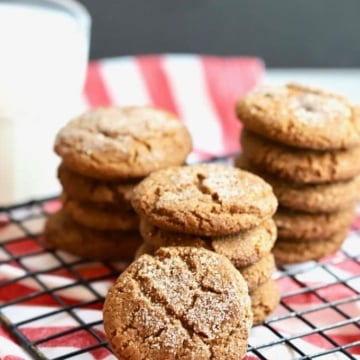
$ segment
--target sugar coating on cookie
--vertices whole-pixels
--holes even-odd
[[[244,278],[248,286],[249,292],[254,290],[271,278],[272,275],[276,269],[274,255],[270,252],[261,257],[258,261],[249,265],[237,268],[241,274]],[[159,248],[157,248],[146,242],[145,242],[139,246],[135,253],[135,260],[139,257],[144,254],[152,254]]]
[[[179,166],[155,171],[135,187],[131,203],[136,211],[150,222],[162,229],[200,235],[223,235],[236,233],[256,226],[273,215],[277,207],[277,201],[270,185],[257,176],[233,167],[220,164],[201,164],[199,165]]]
[[[241,143],[244,155],[252,164],[280,178],[290,180],[299,183],[307,184],[311,183],[315,184],[346,180],[360,174],[360,146],[345,150],[322,151],[298,149],[271,141],[248,130],[244,129],[241,133]]]
[[[281,143],[297,147],[321,150],[349,148],[360,144],[360,120],[359,111],[342,96],[318,89],[303,86],[296,84],[275,86],[266,86],[257,88],[238,101],[236,108],[237,114],[239,118],[247,128],[263,136]]]
[[[252,323],[251,306],[247,286],[243,278],[226,258],[204,249],[185,247],[160,248],[154,255],[143,255],[133,262],[119,277],[107,294],[103,309],[104,326],[108,340],[116,356],[122,359],[222,359],[242,359],[247,349],[247,341]]]
[[[172,165],[178,165],[184,162],[192,147],[191,137],[187,129],[173,114],[148,106],[130,106],[126,107],[117,107],[99,108],[88,112],[71,121],[57,133],[54,150],[62,159],[64,164],[73,171],[86,176],[103,180],[136,178],[143,177],[156,169]]]

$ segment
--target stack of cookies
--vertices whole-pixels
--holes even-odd
[[[355,217],[355,204],[359,197],[360,183],[360,110],[353,106],[343,97],[327,92],[294,84],[284,86],[263,87],[253,91],[239,101],[237,105],[237,115],[244,125],[241,136],[242,154],[235,162],[236,166],[244,168],[258,174],[271,184],[280,204],[274,218],[278,229],[278,237],[274,249],[277,264],[288,264],[318,259],[331,254],[340,248],[347,234],[348,229]]]
[[[187,129],[174,115],[149,106],[133,106],[129,107],[114,107],[94,109],[71,121],[59,131],[55,143],[55,152],[63,159],[57,173],[63,189],[62,200],[62,209],[57,213],[49,217],[45,227],[45,239],[51,246],[88,258],[103,260],[127,260],[133,258],[135,250],[142,241],[138,231],[139,221],[138,216],[131,207],[130,199],[134,186],[143,178],[153,171],[167,166],[183,164],[192,147],[191,138]]]
[[[276,227],[272,217],[277,207],[277,201],[270,186],[259,177],[245,171],[221,164],[202,164],[198,165],[171,167],[153,172],[135,187],[131,201],[134,209],[140,216],[140,231],[144,241],[137,254],[150,253],[161,247],[182,246],[204,248],[226,257],[241,273],[247,282],[252,302],[252,309],[254,316],[254,324],[260,323],[272,312],[279,302],[279,291],[272,277],[275,268],[273,255],[270,253],[276,238]]]

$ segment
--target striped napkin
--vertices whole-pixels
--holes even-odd
[[[153,55],[145,56],[112,58],[91,62],[84,91],[84,108],[113,105],[153,104],[176,114],[188,127],[193,137],[194,150],[190,158],[194,161],[218,155],[229,154],[239,150],[240,123],[236,120],[234,109],[235,101],[260,82],[264,73],[264,65],[260,59],[247,57],[221,57],[190,55]],[[21,261],[29,268],[38,272],[37,281],[27,277],[25,272],[16,262],[6,261],[8,254],[0,252],[0,299],[1,304],[40,290],[39,282],[52,289],[56,288],[58,297],[71,304],[80,301],[92,301],[95,293],[104,297],[111,283],[106,281],[87,282],[87,286],[77,285],[71,288],[72,276],[65,271],[53,273],[49,270],[57,266],[57,259],[47,252],[37,256],[28,256]],[[59,304],[44,296],[5,307],[3,312],[12,323],[23,324],[19,326],[23,335],[33,342],[79,325],[74,319],[74,315],[85,324],[92,324],[99,337],[105,337],[101,322],[101,307],[75,308],[72,316],[62,313],[56,315]],[[261,358],[290,360],[299,357],[293,348],[286,343],[266,348],[263,344],[268,344],[282,336],[295,336],[292,342],[305,353],[317,353],[334,345],[318,335],[296,336],[307,331],[307,324],[294,317],[288,317],[284,320],[273,323],[272,327],[277,333],[265,326],[259,326],[253,329],[250,341],[252,347],[263,347]],[[336,277],[330,279],[322,267],[311,267],[294,269],[298,274],[298,280],[310,287],[320,287],[322,298],[331,301],[338,301],[344,312],[354,317],[359,316],[359,302],[341,303],[344,299],[355,296],[341,282],[357,274],[360,269],[355,261],[347,261],[341,252],[331,257],[331,265],[326,265]],[[281,316],[289,312],[289,307],[301,313],[319,305],[320,297],[305,292],[292,296],[288,295],[299,289],[298,283],[292,278],[279,272],[275,275],[284,297],[283,304],[275,311],[275,316]],[[50,360],[96,344],[97,340],[84,329],[59,338],[55,336],[44,344],[39,344],[38,349]],[[4,329],[0,327],[0,360],[26,360],[32,358],[10,336]],[[360,334],[358,329],[351,325],[330,330],[327,335],[340,346],[355,341]],[[306,316],[319,327],[342,320],[330,307],[320,311],[309,312]],[[344,246],[347,252],[360,255],[358,246],[360,222],[360,216]],[[7,220],[0,215],[0,243],[10,238],[20,237],[19,229],[7,224]],[[78,359],[100,359],[112,360],[116,358],[103,346],[76,357]],[[21,256],[37,248],[28,238],[16,248],[16,244],[12,244],[12,252]],[[83,279],[89,278],[89,274],[100,273],[104,270],[101,265],[83,266],[78,272]],[[31,230],[34,234],[41,233],[44,224],[40,221],[31,224]],[[54,201],[45,204],[47,213],[57,211],[59,203]],[[68,263],[74,262],[74,257],[62,253],[62,260]],[[2,289],[1,281],[16,279],[15,283]],[[260,359],[255,353],[250,351],[245,360]],[[341,359],[345,357],[329,354],[321,359]],[[360,359],[360,349],[354,349],[353,358]],[[321,288],[321,284],[335,282],[333,286]],[[353,283],[353,287],[359,291],[360,285]],[[28,322],[37,315],[37,320]]]
[[[187,55],[154,55],[146,56],[113,58],[91,63],[89,69],[89,74],[85,87],[88,106],[92,107],[116,104],[122,105],[143,104],[152,104],[176,114],[186,124],[192,135],[194,143],[194,150],[191,158],[195,160],[206,157],[231,153],[239,150],[239,143],[238,136],[241,124],[236,119],[234,109],[235,101],[261,81],[264,73],[264,66],[262,61],[256,58],[236,57],[218,57]]]

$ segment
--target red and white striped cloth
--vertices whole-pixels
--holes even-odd
[[[176,114],[188,127],[193,137],[194,143],[193,159],[234,152],[239,149],[239,142],[238,138],[240,123],[235,119],[234,102],[262,80],[264,69],[263,62],[258,58],[235,57],[218,57],[182,55],[154,55],[150,56],[127,57],[115,58],[90,63],[89,73],[85,88],[86,99],[90,107],[117,104],[121,105],[142,104],[152,104]]]
[[[175,113],[190,129],[194,142],[193,160],[215,155],[232,153],[238,150],[240,125],[234,115],[234,102],[261,81],[264,71],[263,62],[257,58],[234,57],[214,57],[190,55],[155,55],[147,56],[114,58],[91,62],[84,94],[85,106],[89,108],[114,104],[122,105],[133,104],[152,104]],[[18,304],[4,307],[3,312],[12,323],[18,323],[39,315],[38,320],[19,326],[24,336],[33,341],[70,329],[79,324],[65,312],[50,317],[51,312],[58,309],[57,304],[48,296],[40,296]],[[45,252],[40,255],[24,257],[21,262],[34,271],[40,271],[36,278],[50,288],[59,288],[56,293],[68,304],[94,299],[95,295],[83,286],[60,288],[73,282],[72,275],[65,270],[54,273],[46,270],[56,267],[57,259]],[[8,253],[0,251],[0,302],[4,304],[12,299],[39,291],[41,287],[37,281],[24,277],[24,271],[16,262],[8,261]],[[67,336],[56,337],[37,347],[48,359],[64,355],[95,344],[99,341],[85,330],[80,330]],[[9,335],[4,329],[0,328],[0,360],[26,360],[31,358]],[[346,279],[360,272],[358,263],[346,259],[339,253],[332,257],[331,271],[340,279]],[[315,353],[334,346],[315,334],[292,340],[304,353]],[[349,325],[333,329],[326,334],[342,346],[360,338],[359,328]],[[304,271],[301,276],[301,281],[310,287],[337,282],[336,278],[329,279],[329,274],[321,271],[322,267],[314,267],[314,270]],[[318,306],[319,299],[308,292],[287,298],[283,300],[297,312]],[[272,327],[285,336],[304,333],[309,329],[295,317],[274,323]],[[330,302],[355,297],[345,285],[336,284],[321,289],[321,295]],[[285,344],[264,348],[261,353],[268,359],[293,359],[297,357],[296,352]],[[319,327],[342,320],[330,307],[307,315],[313,324]],[[252,346],[261,346],[277,339],[276,335],[264,326],[257,326],[253,331],[250,342]],[[74,308],[74,312],[86,324],[100,323],[102,314],[99,306],[84,308]],[[19,230],[0,218],[0,243],[8,239],[21,236]],[[38,246],[29,239],[11,246],[12,253],[19,256],[35,251]],[[98,348],[76,357],[80,359],[116,359],[106,348]],[[298,289],[299,285],[290,278],[278,273],[278,282],[284,295]],[[101,274],[104,269],[99,265],[88,264],[76,270],[85,280],[93,273]],[[351,253],[359,252],[359,237],[354,230],[349,236],[344,246]],[[105,295],[112,282],[98,280],[87,283],[98,294]],[[359,300],[342,305],[342,310],[350,316],[357,317],[360,312]],[[26,222],[34,233],[42,231],[43,221]],[[2,288],[1,280],[17,279],[16,283]],[[59,205],[56,201],[47,204],[49,212],[54,212]],[[105,336],[101,325],[92,326],[101,338]],[[62,253],[63,261],[70,262],[74,260],[73,256]],[[343,359],[340,354],[320,357],[324,359]],[[289,311],[280,305],[275,314],[280,315]],[[360,349],[355,347],[352,351],[354,357],[360,359]],[[355,282],[350,285],[359,292],[360,284]],[[248,354],[246,359],[258,359],[254,354]]]

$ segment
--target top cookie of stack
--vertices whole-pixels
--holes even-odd
[[[126,107],[111,107],[94,109],[69,122],[57,135],[54,148],[56,153],[63,159],[58,171],[58,176],[63,188],[63,210],[49,218],[45,231],[46,240],[54,246],[90,258],[110,259],[131,258],[140,241],[138,230],[138,216],[132,209],[130,202],[133,187],[143,178],[155,170],[169,166],[183,164],[192,147],[191,137],[185,126],[172,114],[150,106],[130,106]],[[90,235],[92,242],[85,241]],[[66,241],[71,236],[72,242]]]
[[[257,89],[238,101],[236,109],[238,117],[245,126],[241,134],[242,156],[236,160],[236,165],[252,171],[264,177],[272,186],[281,206],[275,216],[279,237],[274,249],[277,262],[282,264],[317,259],[336,251],[341,245],[346,235],[348,227],[354,218],[354,207],[358,197],[357,193],[360,188],[360,164],[357,160],[360,154],[360,110],[342,96],[321,90],[294,84],[281,86],[264,87]]]

